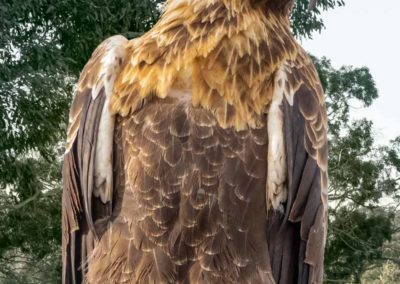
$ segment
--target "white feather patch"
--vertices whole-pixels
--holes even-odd
[[[267,184],[266,188],[267,192],[267,209],[271,204],[274,210],[279,209],[281,203],[287,202],[287,166],[284,133],[284,115],[281,108],[285,92],[285,84],[287,79],[284,66],[282,66],[278,72],[275,78],[273,97],[268,114],[268,135],[269,139],[268,144],[268,161]]]
[[[105,203],[112,201],[113,185],[113,141],[115,121],[115,117],[109,112],[109,103],[111,98],[116,77],[118,75],[125,57],[125,45],[127,41],[123,36],[115,36],[109,39],[109,43],[107,46],[105,56],[101,59],[102,67],[96,86],[92,91],[92,98],[96,99],[102,88],[104,88],[106,99],[102,112],[99,126],[96,149],[94,171],[95,184],[94,195],[100,198],[104,204]]]

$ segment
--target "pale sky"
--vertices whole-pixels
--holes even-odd
[[[346,0],[346,6],[322,13],[326,28],[321,34],[315,33],[312,40],[303,40],[302,45],[311,53],[319,57],[324,56],[331,59],[333,66],[337,68],[343,65],[351,65],[355,67],[367,66],[375,80],[379,93],[379,97],[369,109],[352,109],[353,117],[357,118],[366,117],[374,122],[374,130],[377,142],[384,143],[400,135],[400,14],[400,0]]]

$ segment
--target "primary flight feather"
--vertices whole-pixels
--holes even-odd
[[[129,41],[121,36],[114,36],[104,41],[95,51],[81,74],[71,109],[63,173],[63,283],[322,283],[324,250],[327,228],[327,120],[322,87],[310,58],[294,39],[290,31],[289,15],[293,3],[289,0],[169,0],[158,23],[142,37]]]

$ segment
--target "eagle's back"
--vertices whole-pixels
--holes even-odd
[[[155,99],[133,114],[117,120],[115,139],[115,157],[124,169],[124,181],[120,183],[112,222],[97,245],[90,267],[88,279],[90,283],[102,283],[112,278],[112,283],[160,283],[164,282],[217,283],[259,283],[267,281],[270,271],[266,232],[267,224],[265,202],[265,192],[267,161],[267,124],[260,128],[241,131],[221,128],[211,112],[174,100]],[[121,181],[121,177],[115,177],[116,182]]]
[[[288,18],[292,0],[254,0],[181,0],[169,1],[166,10],[158,23],[142,37],[131,41],[119,36],[106,40],[96,49],[81,75],[71,109],[63,174],[63,283],[217,283],[282,283],[322,283],[324,249],[327,230],[327,128],[326,111],[321,83],[311,60],[291,35]],[[277,210],[266,213],[268,205]]]

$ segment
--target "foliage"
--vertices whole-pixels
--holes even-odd
[[[60,199],[61,162],[63,143],[69,106],[75,83],[80,71],[94,49],[103,39],[113,34],[122,33],[129,37],[134,32],[143,32],[149,28],[159,16],[156,0],[140,1],[32,0],[28,1],[14,0],[1,0],[0,7],[0,191],[0,283],[58,283],[60,275],[60,252],[61,232]]]
[[[390,261],[387,261],[383,266],[374,268],[363,276],[361,283],[366,284],[396,284],[400,282],[400,270],[398,269],[398,265]]]
[[[372,127],[373,123],[365,119],[357,121],[350,121],[351,104],[357,101],[362,103],[367,108],[379,96],[372,77],[367,67],[357,68],[345,66],[336,71],[331,65],[330,61],[325,58],[319,59],[314,58],[326,95],[329,119],[330,156],[330,167],[329,171],[330,179],[329,193],[330,205],[330,221],[326,255],[326,278],[331,280],[360,283],[363,273],[375,266],[383,266],[389,258],[395,266],[400,264],[400,252],[397,239],[391,242],[392,238],[396,232],[394,222],[398,212],[400,180],[400,136],[388,146],[377,146],[374,140]],[[395,248],[391,252],[385,251],[385,245]]]
[[[0,0],[0,283],[58,283],[60,275],[60,181],[61,163],[68,108],[79,73],[95,48],[102,40],[116,33],[131,38],[148,30],[158,20],[161,0]],[[368,121],[350,122],[351,100],[359,100],[368,107],[378,95],[368,68],[356,68],[344,67],[335,71],[327,59],[315,59],[327,94],[330,119],[331,143],[331,180],[330,193],[333,206],[330,219],[331,223],[327,254],[327,279],[355,280],[372,265],[384,265],[388,259],[399,259],[398,249],[388,250],[392,246],[389,242],[394,233],[393,220],[396,208],[381,205],[382,198],[398,200],[400,161],[400,138],[387,147],[377,147],[373,142],[372,123]],[[312,11],[307,10],[308,0],[298,0],[292,15],[294,34],[299,37],[310,37],[313,31],[322,31],[323,23],[320,12],[343,5],[343,0],[320,0],[316,9]]]
[[[297,37],[311,37],[312,33],[316,31],[321,32],[324,27],[323,19],[321,17],[321,11],[327,10],[342,6],[345,4],[345,0],[318,0],[316,7],[312,10],[309,10],[309,0],[296,0],[295,3],[295,7],[292,14],[293,32]]]
[[[369,284],[373,284],[377,283],[382,284],[391,284],[400,283],[400,268],[399,270],[400,262],[400,216],[395,217],[395,228],[393,231],[396,233],[392,235],[392,241],[386,243],[383,247],[383,253],[384,255],[381,263],[371,263],[362,277],[361,283]]]

